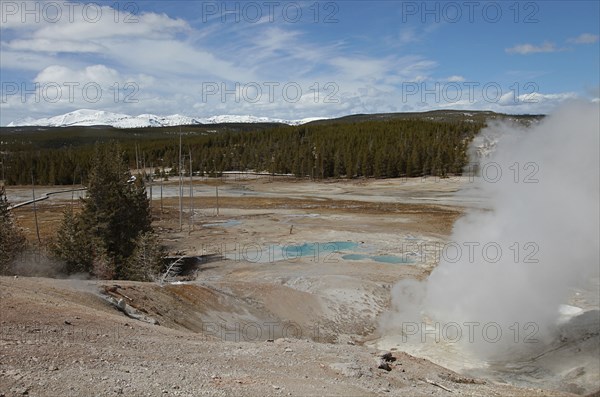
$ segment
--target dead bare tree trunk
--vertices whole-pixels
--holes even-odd
[[[76,174],[77,168],[75,168],[73,176],[72,187],[71,207],[71,211],[73,211],[74,207],[74,200],[75,188],[75,184]]]
[[[161,176],[160,193],[160,200],[161,216],[164,212],[163,201],[163,192],[164,174],[164,169],[163,171],[163,175]]]
[[[182,167],[183,169],[182,158],[182,139],[181,130],[180,128],[179,141],[179,221],[180,231],[182,231],[183,213],[183,206],[182,202],[183,190]]]
[[[150,167],[151,169],[149,182],[150,192],[150,199],[149,203],[151,209],[152,208],[153,192],[153,182],[154,170],[152,162]]]
[[[216,215],[218,218],[219,214],[219,197],[218,186],[216,186]]]
[[[191,210],[190,219],[190,233],[194,228],[194,212],[193,191],[193,171],[192,154],[191,147],[189,148],[190,164],[190,212]]]
[[[39,244],[41,245],[41,240],[40,236],[38,220],[37,213],[37,208],[36,203],[34,178],[33,170],[33,168],[31,172],[32,188],[32,195],[33,201],[34,215],[36,230],[37,239]]]

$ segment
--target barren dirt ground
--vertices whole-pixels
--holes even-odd
[[[190,274],[176,282],[150,283],[43,278],[39,277],[0,278],[0,396],[65,396],[164,396],[233,395],[354,396],[375,395],[562,396],[571,394],[539,389],[527,389],[464,376],[396,349],[387,359],[368,342],[373,339],[378,317],[389,305],[391,285],[403,278],[425,278],[437,262],[435,243],[444,242],[465,207],[485,207],[478,195],[455,196],[456,191],[470,182],[467,178],[370,181],[342,181],[322,183],[264,177],[251,179],[195,180],[192,201],[186,180],[180,228],[177,181],[164,182],[161,190],[157,183],[152,188],[155,223],[171,254],[203,257],[185,268]],[[71,193],[63,193],[36,204],[42,242],[53,236],[64,208],[71,204]],[[37,241],[32,205],[13,210],[19,223],[25,228],[30,241]],[[9,187],[6,192],[12,204],[31,199],[31,187]],[[106,300],[120,300],[152,323],[132,319]],[[41,266],[33,256],[22,264],[23,270],[35,274]],[[36,195],[62,188],[37,188]]]

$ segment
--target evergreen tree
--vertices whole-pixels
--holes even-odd
[[[23,233],[15,224],[12,215],[8,209],[9,205],[5,192],[4,186],[0,186],[0,274],[8,274],[10,271],[10,266],[17,256],[17,255],[23,251],[26,245],[26,240]]]
[[[124,267],[122,272],[124,277],[130,280],[143,281],[151,281],[158,276],[163,265],[164,251],[163,247],[159,243],[157,235],[151,232],[147,232],[140,235],[136,241],[135,250],[129,258]]]
[[[89,235],[84,228],[80,218],[73,212],[72,208],[68,208],[63,214],[63,218],[58,230],[56,237],[50,246],[52,252],[65,263],[65,272],[69,274],[80,273],[91,273],[94,261],[94,254],[93,245]]]
[[[83,211],[76,216],[67,212],[57,236],[54,252],[61,259],[65,260],[69,271],[90,271],[100,278],[125,278],[134,273],[128,262],[136,250],[136,246],[141,236],[152,231],[150,207],[143,179],[132,177],[119,145],[114,143],[103,146],[97,145],[95,151],[89,176],[88,195],[83,201]]]

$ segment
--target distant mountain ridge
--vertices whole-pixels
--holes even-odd
[[[51,127],[88,126],[109,126],[122,129],[129,128],[162,127],[210,124],[235,123],[278,123],[290,125],[299,125],[318,120],[321,120],[325,118],[309,118],[298,120],[287,120],[253,116],[249,115],[219,115],[206,118],[199,118],[176,114],[167,116],[159,116],[151,114],[143,114],[136,116],[118,113],[86,109],[81,109],[75,111],[53,117],[36,119],[29,118],[12,122],[7,125],[7,127],[19,127],[28,126]]]
[[[528,114],[516,115],[498,113],[490,111],[437,110],[418,112],[381,113],[367,114],[355,114],[334,118],[315,117],[296,120],[288,120],[248,115],[218,115],[206,118],[192,117],[178,114],[166,116],[161,116],[150,114],[143,114],[136,116],[111,112],[86,109],[82,109],[53,117],[36,119],[28,118],[12,122],[3,128],[35,127],[48,128],[105,126],[120,129],[130,129],[154,127],[195,126],[226,124],[256,124],[269,125],[284,124],[293,126],[309,124],[353,123],[371,121],[386,121],[398,119],[417,119],[442,122],[486,122],[492,120],[501,120],[521,123],[527,125],[538,122],[545,116]]]

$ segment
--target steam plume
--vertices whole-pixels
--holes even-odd
[[[480,327],[468,346],[483,358],[497,359],[524,346],[518,344],[528,335],[539,341],[552,337],[559,317],[559,306],[566,303],[573,288],[584,286],[589,278],[598,276],[599,267],[599,182],[600,114],[598,104],[572,103],[556,111],[531,129],[524,130],[505,124],[492,125],[481,133],[500,136],[496,150],[490,159],[485,160],[484,177],[476,179],[467,189],[476,189],[486,197],[489,211],[474,210],[456,222],[451,237],[452,245],[459,245],[462,251],[457,258],[457,250],[449,248],[439,264],[424,282],[409,280],[398,283],[392,291],[393,311],[383,319],[383,333],[408,321],[422,322],[425,317],[431,322],[459,324],[464,334],[467,321],[479,323]],[[481,338],[481,326],[490,322],[496,323],[504,334],[502,340],[492,343]],[[497,247],[501,247],[501,256],[497,258]],[[482,248],[489,243],[487,252]],[[514,328],[516,323],[520,334]]]

